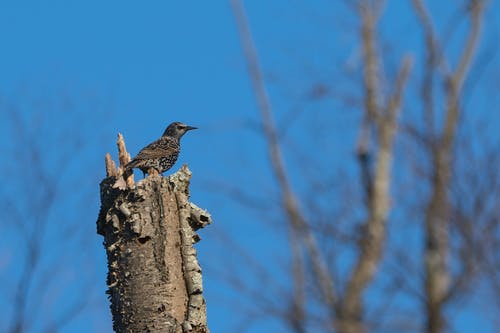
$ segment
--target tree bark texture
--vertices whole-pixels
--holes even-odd
[[[191,173],[185,165],[177,172],[169,177],[163,177],[158,175],[150,176],[131,187],[117,186],[117,177],[108,171],[109,177],[103,180],[100,187],[101,197],[101,208],[97,223],[97,232],[103,236],[108,261],[107,292],[110,297],[114,331],[118,333],[127,332],[209,332],[206,321],[206,307],[202,292],[202,273],[196,257],[196,251],[192,246],[200,239],[195,231],[212,222],[209,214],[188,201]]]

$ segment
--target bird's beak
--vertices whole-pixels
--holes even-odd
[[[186,131],[198,129],[197,127],[189,126],[187,126],[186,129]]]

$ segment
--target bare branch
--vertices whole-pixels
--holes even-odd
[[[469,12],[471,23],[469,33],[456,70],[449,76],[446,83],[447,93],[447,101],[448,109],[446,114],[445,125],[442,136],[443,144],[443,149],[447,150],[451,149],[451,145],[455,136],[457,120],[459,115],[459,96],[469,68],[472,62],[479,41],[482,19],[482,14],[484,10],[484,5],[483,0],[470,0]]]
[[[379,86],[380,80],[378,67],[380,62],[376,50],[375,27],[378,19],[372,9],[365,3],[360,3],[358,6],[358,10],[361,17],[361,38],[363,54],[364,69],[363,78],[365,93],[365,109],[368,118],[379,121],[380,114],[379,101],[380,97]]]
[[[294,332],[299,333],[303,333],[307,332],[306,327],[305,303],[306,303],[305,289],[306,281],[304,263],[303,247],[299,237],[301,237],[294,228],[289,228],[289,233],[292,256],[294,259],[291,264],[292,268],[293,287],[294,289],[292,295],[292,303],[290,307],[288,321],[291,325]]]
[[[443,304],[451,298],[454,292],[462,288],[469,274],[470,268],[465,261],[464,273],[458,275],[456,280],[452,281],[448,260],[450,248],[449,241],[449,201],[447,192],[451,175],[451,161],[452,147],[455,141],[460,109],[460,99],[461,91],[479,41],[484,1],[480,0],[469,0],[470,29],[456,68],[453,72],[447,68],[443,76],[446,99],[446,106],[444,126],[437,139],[431,141],[432,166],[433,174],[431,182],[432,190],[431,197],[427,205],[425,220],[425,278],[427,322],[427,332],[432,333],[441,332],[445,326],[443,315]],[[446,63],[446,58],[442,51],[432,25],[432,21],[425,6],[421,0],[413,0],[414,7],[426,37],[426,43],[428,55],[422,89],[432,89],[432,77],[436,62],[442,65]],[[430,135],[434,137],[433,118],[433,107],[434,103],[432,93],[423,93],[424,112],[431,131]]]
[[[363,331],[362,324],[362,296],[368,284],[374,278],[382,253],[386,230],[385,226],[389,210],[389,186],[393,151],[392,150],[397,118],[397,113],[400,107],[402,96],[411,68],[411,60],[407,56],[403,61],[396,79],[394,90],[383,110],[379,110],[376,99],[378,86],[380,86],[380,80],[377,73],[378,61],[375,50],[376,45],[374,15],[361,4],[360,10],[365,69],[364,73],[365,99],[365,121],[361,129],[362,133],[360,143],[358,147],[358,157],[367,199],[368,218],[364,225],[364,232],[359,245],[359,255],[347,282],[346,288],[338,310],[339,328],[340,332],[347,332],[351,333]],[[370,158],[366,134],[370,119],[377,133],[378,149],[375,153],[375,159],[374,172],[370,171]]]
[[[412,3],[425,35],[426,44],[427,50],[429,53],[429,57],[427,60],[427,66],[430,66],[433,70],[435,66],[438,66],[444,76],[447,76],[450,71],[449,66],[442,50],[441,45],[436,33],[428,10],[423,1],[425,0],[412,0]]]
[[[296,197],[289,182],[282,156],[277,133],[272,114],[272,107],[265,86],[258,59],[257,52],[255,48],[244,8],[240,0],[231,0],[231,4],[236,21],[249,73],[257,100],[262,122],[265,137],[267,141],[272,169],[277,180],[281,192],[284,211],[292,228],[294,228],[303,238],[310,259],[313,265],[313,270],[318,283],[323,293],[324,301],[333,311],[335,296],[333,284],[322,255],[318,248],[315,238],[308,226],[298,205]],[[293,258],[294,261],[299,259]]]
[[[11,318],[5,318],[3,327],[6,332],[23,332],[32,330],[35,323],[42,327],[47,320],[47,311],[51,311],[51,305],[40,307],[41,302],[47,294],[48,286],[45,282],[52,281],[59,290],[60,274],[54,274],[58,271],[68,272],[67,262],[62,262],[60,256],[57,261],[52,259],[50,250],[58,252],[72,244],[70,237],[64,237],[63,229],[72,228],[72,235],[78,234],[74,223],[70,223],[68,214],[63,227],[55,226],[52,223],[58,211],[56,207],[58,203],[64,205],[68,203],[61,199],[64,189],[61,183],[67,176],[68,165],[79,155],[80,146],[76,144],[78,133],[58,133],[63,137],[68,139],[64,148],[50,151],[51,143],[59,139],[53,127],[45,128],[45,114],[28,112],[29,116],[25,118],[17,108],[12,108],[6,123],[14,125],[15,131],[12,142],[6,145],[16,152],[7,160],[20,169],[20,177],[14,177],[4,184],[6,191],[1,193],[2,206],[7,207],[2,212],[2,221],[12,220],[14,226],[20,228],[12,233],[11,237],[20,236],[20,241],[10,250],[17,254],[13,263],[19,267],[2,285],[13,296],[10,305],[12,312]],[[79,254],[72,253],[72,263],[77,263]],[[66,316],[66,322],[74,318],[74,312]],[[21,195],[18,190],[26,189]],[[52,301],[62,301],[59,297]],[[57,240],[48,246],[49,241]],[[42,314],[44,318],[37,320]],[[47,280],[48,274],[52,278]],[[79,280],[78,285],[83,284]]]
[[[399,111],[405,86],[409,76],[411,69],[413,65],[413,59],[407,55],[403,60],[398,73],[395,80],[395,85],[393,93],[389,99],[388,103],[386,107],[386,117],[388,117],[389,123],[395,124],[398,111]]]

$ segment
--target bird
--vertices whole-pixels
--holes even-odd
[[[175,163],[179,155],[180,149],[180,138],[188,131],[197,129],[197,127],[189,126],[180,122],[172,122],[165,130],[161,138],[151,143],[142,149],[124,168],[125,172],[132,172],[133,167],[141,170],[144,176],[151,173],[152,168],[160,174],[170,169]]]

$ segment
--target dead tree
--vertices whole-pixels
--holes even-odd
[[[391,95],[383,96],[379,90],[380,80],[378,72],[379,62],[376,47],[375,33],[378,9],[361,3],[357,7],[361,17],[362,25],[361,31],[365,66],[363,75],[365,92],[365,121],[358,151],[361,168],[365,176],[365,186],[368,216],[364,225],[365,232],[359,245],[359,255],[344,288],[343,295],[338,295],[324,255],[320,249],[310,223],[305,217],[288,177],[279,142],[270,100],[268,96],[258,58],[244,8],[240,0],[231,0],[232,5],[249,73],[256,96],[261,117],[264,136],[267,142],[271,167],[280,190],[283,209],[290,227],[290,242],[293,267],[292,272],[295,295],[292,302],[290,319],[294,332],[305,332],[304,264],[300,255],[303,250],[311,262],[314,282],[320,291],[321,300],[330,315],[331,327],[342,333],[359,333],[365,330],[363,323],[363,293],[374,278],[382,256],[386,230],[386,222],[389,211],[391,171],[394,140],[398,114],[412,63],[411,57],[402,59]],[[376,133],[376,142],[377,150],[370,153],[368,143],[370,129]],[[373,157],[375,164],[372,171],[367,158]],[[385,101],[384,105],[379,105],[379,101],[383,97]],[[376,7],[380,7],[382,2],[376,2]]]
[[[349,75],[345,82],[332,75],[330,59],[310,93],[303,94],[294,88],[292,98],[292,109],[283,116],[275,115],[242,0],[231,0],[244,55],[261,120],[260,132],[267,147],[269,166],[275,179],[281,212],[289,237],[289,263],[290,290],[277,289],[273,298],[286,299],[276,305],[272,297],[262,297],[261,301],[272,309],[271,313],[294,332],[321,331],[348,333],[418,330],[420,317],[426,332],[437,333],[453,329],[453,321],[447,319],[447,310],[465,296],[473,294],[473,278],[479,277],[478,266],[484,265],[498,291],[498,234],[492,231],[498,223],[497,195],[493,189],[496,173],[485,171],[498,165],[491,161],[479,170],[476,160],[464,158],[464,148],[458,140],[464,133],[468,86],[477,85],[473,67],[481,61],[473,61],[480,48],[482,26],[487,16],[488,0],[468,0],[447,7],[460,13],[444,26],[444,17],[431,15],[423,0],[411,0],[423,35],[424,44],[395,63],[393,48],[385,42],[383,30],[378,28],[387,0],[343,1],[346,7],[354,12],[359,24],[359,46],[340,72]],[[305,129],[315,125],[314,117],[326,127],[328,112],[338,111],[332,97],[351,110],[362,110],[357,150],[360,178],[350,178],[349,172],[336,174],[328,150],[321,150],[315,145],[327,131],[312,130],[312,140],[304,139]],[[304,120],[297,128],[296,137],[291,138],[288,119],[298,119],[297,113],[316,112],[318,100],[329,108]],[[422,317],[399,306],[398,293],[403,293],[421,305]],[[415,229],[422,232],[422,259],[416,247],[409,248],[409,240],[415,238]],[[237,201],[256,209],[254,197],[244,191]],[[474,181],[465,178],[466,173],[456,167],[457,160],[469,165]],[[271,269],[255,265],[256,276],[272,276]],[[325,46],[305,68],[308,74],[315,69],[317,55],[330,50]],[[464,138],[472,146],[478,148],[478,132]],[[344,30],[344,16],[335,11],[334,21]],[[361,79],[362,87],[350,93],[352,79]],[[450,40],[461,35],[462,47],[450,47]],[[410,76],[413,56],[417,59],[416,70],[423,74]],[[450,193],[467,180],[460,196]],[[322,82],[323,72],[335,80],[331,84]],[[470,193],[473,189],[481,190],[475,203]],[[414,97],[415,82],[419,82],[420,98]],[[369,294],[369,288],[384,295],[381,299]],[[346,170],[352,166],[346,158],[341,157]],[[249,286],[249,297],[254,300],[257,293]],[[302,50],[310,45],[300,45],[300,61],[304,61]],[[360,67],[352,66],[352,59],[359,58]],[[415,112],[414,104],[421,105],[421,114]],[[404,148],[398,139],[409,139]],[[339,142],[345,143],[342,131],[338,136]],[[342,191],[341,184],[347,184],[348,191]],[[402,190],[401,195],[394,195],[394,189]],[[437,27],[445,27],[443,37]],[[240,292],[242,281],[234,285]],[[323,11],[318,17],[322,28]],[[343,52],[344,44],[334,52]],[[284,159],[285,151],[293,158]],[[478,229],[478,220],[482,222],[482,229]],[[323,168],[325,159],[331,163]],[[361,186],[359,194],[354,184]],[[294,57],[292,51],[285,56]]]
[[[97,232],[103,236],[108,262],[108,271],[107,282],[113,320],[114,332],[168,332],[177,333],[198,332],[202,333],[209,332],[206,321],[206,307],[202,292],[202,274],[193,244],[201,240],[195,231],[211,223],[210,214],[189,201],[189,185],[191,173],[185,164],[177,173],[167,177],[156,175],[150,176],[134,184],[133,175],[122,175],[123,167],[130,159],[120,134],[118,143],[120,166],[118,170],[108,154],[106,156],[106,166],[107,176],[100,185],[101,201],[101,208],[97,222]]]
[[[432,166],[431,177],[431,195],[426,207],[425,220],[425,288],[426,300],[427,332],[432,333],[442,332],[445,328],[444,307],[449,300],[463,285],[472,271],[467,267],[454,277],[449,264],[450,256],[450,202],[448,192],[451,183],[453,147],[456,139],[461,109],[461,101],[463,97],[463,87],[475,54],[481,35],[481,27],[486,3],[481,0],[469,0],[467,9],[470,25],[457,65],[453,68],[442,50],[442,46],[424,1],[420,0],[413,0],[413,4],[423,30],[426,44],[427,60],[422,87],[423,106],[428,128],[425,136],[432,138],[429,145]],[[444,123],[441,129],[437,129],[434,112],[434,97],[431,93],[435,74],[441,79],[446,100],[444,115]]]

